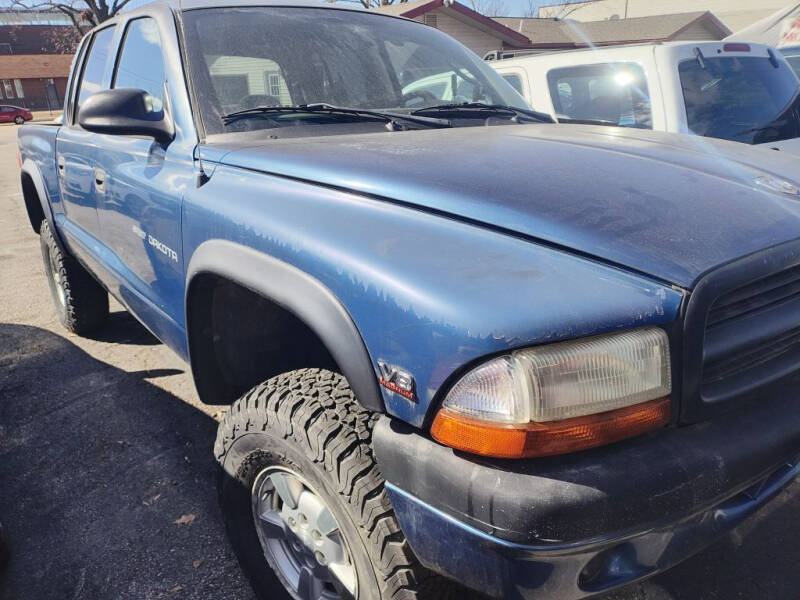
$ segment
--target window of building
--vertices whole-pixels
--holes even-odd
[[[14,79],[14,84],[16,89],[16,93],[18,98],[25,98],[22,82],[20,79]]]
[[[599,122],[605,124],[638,128],[652,128],[652,118],[651,105],[645,73],[639,65],[632,63],[604,63],[554,69],[549,71],[547,77],[550,94],[559,120],[574,120]]]
[[[12,83],[12,80],[8,79],[3,79],[2,82],[4,97],[10,99],[15,98],[15,95]]]
[[[133,88],[145,90],[155,99],[154,110],[159,111],[163,105],[164,93],[164,85],[166,81],[165,69],[160,36],[156,22],[151,18],[141,18],[131,21],[126,30],[114,78],[113,88]]]
[[[281,78],[279,73],[273,72],[267,72],[267,84],[268,94],[277,98],[280,96],[280,88]]]
[[[111,43],[114,31],[114,27],[108,27],[96,33],[93,37],[87,58],[85,62],[78,90],[78,100],[75,112],[76,116],[80,106],[90,95],[101,90],[102,83]]]

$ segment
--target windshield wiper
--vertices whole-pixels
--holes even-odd
[[[609,120],[597,119],[572,118],[558,115],[558,123],[567,124],[573,124],[596,125],[620,127],[622,126],[617,122]]]
[[[304,113],[309,114],[318,113],[333,116],[339,115],[346,116],[360,116],[382,120],[392,127],[398,126],[404,122],[425,127],[441,128],[452,127],[452,125],[448,120],[428,117],[407,115],[367,109],[341,107],[323,103],[315,103],[292,106],[260,106],[230,113],[222,117],[223,122],[226,126],[241,119],[277,114]]]
[[[412,115],[423,115],[427,113],[449,113],[453,114],[464,113],[470,114],[490,113],[510,115],[520,120],[535,122],[553,123],[555,122],[550,115],[533,110],[520,108],[509,105],[497,104],[489,104],[481,102],[469,102],[467,103],[454,103],[431,106],[418,109],[411,112]]]

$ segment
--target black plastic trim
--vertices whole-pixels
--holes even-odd
[[[717,396],[713,400],[703,396],[702,387],[704,345],[708,314],[715,301],[722,296],[780,271],[800,265],[800,240],[795,240],[750,255],[742,259],[730,263],[709,273],[699,280],[689,298],[684,321],[683,350],[683,374],[681,408],[681,421],[690,423],[707,419],[724,410],[733,410],[751,396],[747,393],[730,394],[723,399]]]
[[[359,402],[367,409],[383,413],[385,408],[371,359],[361,336],[351,317],[339,300],[319,281],[293,266],[245,246],[222,240],[211,240],[201,244],[193,254],[187,272],[187,293],[191,288],[191,282],[198,274],[209,273],[226,278],[274,302],[292,313],[313,330],[326,346],[353,390]],[[191,364],[194,372],[193,351],[190,338],[188,344]],[[197,388],[202,397],[202,390]]]
[[[37,164],[32,159],[26,159],[21,168],[21,174],[26,174],[31,180],[33,184],[44,215],[47,221],[56,243],[61,251],[66,254],[69,254],[58,230],[55,224],[53,215],[43,178]],[[34,230],[38,233],[36,226],[32,223]]]
[[[795,462],[800,454],[800,375],[757,403],[748,404],[746,409],[721,415],[714,420],[677,428],[667,428],[615,444],[572,454],[539,459],[511,460],[489,459],[458,452],[434,442],[407,425],[388,417],[381,418],[373,433],[373,446],[381,472],[388,482],[425,503],[485,533],[510,542],[526,544],[561,544],[619,535],[698,512],[736,494],[784,464]]]

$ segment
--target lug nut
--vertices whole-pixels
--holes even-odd
[[[315,529],[311,532],[311,533],[313,540],[318,543],[322,541],[322,535],[320,531]]]
[[[295,527],[296,523],[295,519],[293,517],[289,517],[288,519],[288,523],[291,528]]]
[[[327,561],[325,556],[322,552],[318,551],[317,550],[314,554],[315,558],[319,564],[325,566]]]
[[[306,525],[308,521],[306,515],[303,513],[299,513],[298,518],[301,525]]]

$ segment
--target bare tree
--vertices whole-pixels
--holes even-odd
[[[131,0],[10,0],[11,9],[21,9],[35,11],[55,11],[68,16],[76,32],[81,35],[93,27],[114,16],[122,10]]]
[[[503,16],[506,12],[505,4],[503,0],[470,0],[470,4],[472,9],[477,12],[490,17]]]
[[[47,44],[48,45],[40,50],[45,53],[69,54],[73,54],[76,50],[81,38],[81,34],[79,30],[72,26],[59,26],[55,27],[51,27],[44,36]]]
[[[405,3],[410,0],[343,0],[346,1],[354,1],[361,4],[366,8],[370,8],[377,7],[394,4]],[[337,0],[332,0],[330,1],[334,2]]]
[[[527,6],[524,12],[523,17],[529,18],[533,18],[537,17],[538,13],[538,6],[535,0],[527,0]]]

